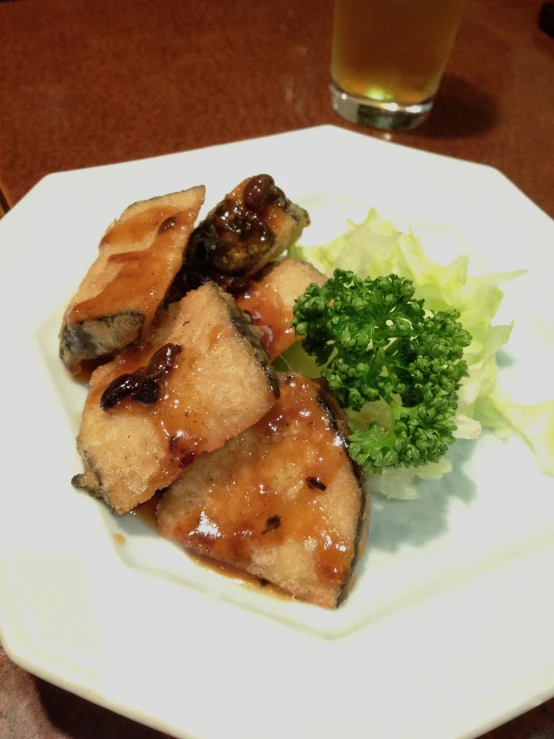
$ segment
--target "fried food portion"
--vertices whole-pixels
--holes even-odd
[[[350,433],[336,405],[320,384],[294,373],[288,373],[281,378],[281,396],[270,411],[255,425],[214,452],[205,454],[164,493],[156,513],[159,533],[191,550],[267,580],[296,597],[327,608],[336,608],[348,590],[353,568],[365,544],[368,519],[368,504],[360,471],[348,455],[346,437]]]
[[[272,361],[301,337],[296,336],[292,323],[294,302],[297,298],[304,293],[309,284],[314,283],[322,286],[327,278],[310,264],[293,258],[286,258],[282,262],[270,264],[248,284],[244,292],[235,296],[237,304],[241,309],[249,314],[254,325],[263,331],[262,340]]]
[[[214,279],[224,276],[251,275],[258,271],[298,240],[303,230],[310,222],[308,212],[289,200],[270,175],[262,174],[243,181],[214,208],[192,234],[183,269],[175,281],[178,288],[188,269]]]
[[[184,252],[200,208],[204,201],[205,187],[199,186],[184,191],[135,203],[125,210],[119,219],[112,224],[100,242],[99,253],[65,312],[60,333],[60,355],[67,368],[75,374],[79,373],[82,362],[90,362],[101,357],[109,358],[139,338],[145,338],[153,319],[182,263]]]
[[[103,499],[118,513],[125,513],[152,497],[157,490],[167,487],[203,452],[214,450],[256,422],[269,411],[279,393],[279,386],[265,350],[252,326],[231,298],[212,283],[208,283],[168,308],[147,347],[134,351],[128,350],[93,373],[78,437],[78,449],[83,459],[85,472],[73,478],[73,484]]]

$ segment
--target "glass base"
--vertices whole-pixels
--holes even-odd
[[[419,125],[426,119],[430,112],[433,104],[433,97],[420,103],[407,105],[393,102],[381,102],[353,95],[345,91],[332,81],[330,86],[331,104],[334,110],[342,117],[350,122],[387,130],[395,130],[410,129]]]

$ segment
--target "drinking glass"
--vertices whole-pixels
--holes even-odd
[[[386,129],[412,128],[420,124],[430,112],[460,24],[467,0],[335,0],[332,59],[331,103],[336,112],[349,121]]]

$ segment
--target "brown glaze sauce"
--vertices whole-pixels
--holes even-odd
[[[157,526],[155,513],[157,506],[160,501],[163,493],[159,490],[154,496],[147,501],[137,506],[131,513],[139,518],[148,526],[156,530]]]
[[[280,188],[275,187],[273,178],[268,175],[259,175],[243,181],[228,195],[215,211],[212,217],[213,222],[221,238],[225,241],[234,242],[238,238],[242,241],[256,240],[273,243],[278,226],[288,202]]]
[[[262,330],[261,340],[269,354],[271,360],[273,360],[288,348],[296,339],[295,330],[291,323],[293,316],[292,311],[286,306],[277,289],[264,285],[259,288],[254,282],[252,287],[242,294],[236,297],[237,305],[251,316],[253,323]]]
[[[105,246],[114,245],[130,242],[139,243],[150,233],[155,231],[162,223],[164,219],[175,214],[176,209],[172,208],[155,206],[146,209],[142,212],[116,223],[105,233],[100,243],[100,249]]]
[[[276,239],[283,228],[283,220],[287,217],[285,212],[288,202],[280,189],[275,187],[272,178],[268,175],[261,175],[241,182],[213,211],[204,225],[200,227],[209,252],[213,252],[212,256],[208,257],[216,271],[231,274],[246,274],[259,267],[260,263],[271,250]],[[201,264],[196,265],[201,273],[205,272],[206,266]]]
[[[168,207],[156,207],[116,224],[106,233],[101,242],[99,250],[108,245],[140,243],[151,237],[153,242],[146,249],[116,253],[108,256],[108,262],[120,265],[118,273],[99,294],[74,306],[68,314],[68,323],[75,323],[121,312],[138,311],[144,315],[143,331],[150,323],[183,256],[170,246],[179,231],[188,231],[192,226],[195,217],[192,211],[181,211]]]
[[[181,518],[172,537],[177,541],[215,559],[233,563],[240,568],[250,566],[253,549],[270,549],[291,540],[299,542],[313,553],[315,568],[320,581],[332,584],[342,584],[348,575],[353,554],[352,548],[331,523],[325,509],[324,492],[307,484],[306,479],[316,478],[328,487],[345,461],[346,453],[343,440],[325,409],[318,402],[317,384],[293,374],[281,387],[281,397],[265,417],[241,437],[241,443],[235,447],[232,466],[223,468],[211,484],[204,504],[192,509]]]
[[[277,586],[265,580],[261,579],[242,570],[240,570],[230,565],[210,558],[206,556],[185,549],[185,553],[198,565],[229,578],[242,585],[254,590],[258,591],[262,590],[265,596],[267,594],[280,599],[293,601],[294,597]]]
[[[193,391],[196,377],[201,369],[202,357],[189,346],[186,351],[176,355],[171,369],[168,374],[159,380],[159,393],[156,402],[151,405],[141,405],[128,396],[124,398],[114,407],[104,412],[109,413],[125,413],[135,417],[146,416],[161,438],[165,456],[159,460],[159,472],[151,482],[156,488],[161,489],[171,484],[194,459],[199,454],[206,450],[206,438],[209,419],[202,405],[195,402]],[[141,367],[147,366],[154,352],[154,348],[149,346],[139,350],[126,352],[115,359],[112,368],[97,384],[92,387],[86,402],[91,405],[99,404],[102,393],[110,382],[125,373],[133,373]],[[212,347],[223,334],[227,327],[221,327],[211,338]]]
[[[218,232],[220,240],[225,244],[232,245],[238,242],[255,241],[262,243],[273,243],[274,235],[268,226],[262,214],[244,207],[242,201],[228,197],[217,207],[212,216],[212,221]]]
[[[291,600],[292,596],[273,584],[224,563],[211,559],[206,556],[184,549],[185,553],[198,565],[234,580],[240,584],[256,590],[263,590],[263,592],[277,598]],[[157,529],[156,515],[155,514],[157,506],[163,495],[159,490],[152,498],[136,507],[131,513],[139,518],[146,525],[153,529]],[[113,538],[121,535],[117,534]]]

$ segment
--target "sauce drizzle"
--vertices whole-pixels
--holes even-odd
[[[261,339],[272,361],[295,341],[295,330],[291,322],[293,318],[292,310],[288,308],[276,288],[264,285],[259,288],[254,282],[252,287],[242,294],[236,297],[237,304],[242,310],[250,315],[253,323],[262,331]]]
[[[313,556],[315,570],[320,581],[331,584],[342,584],[347,577],[354,552],[352,541],[340,531],[333,518],[333,509],[328,507],[325,490],[331,486],[339,470],[347,462],[345,445],[325,407],[317,401],[319,388],[314,382],[292,374],[281,386],[281,397],[263,419],[237,439],[228,441],[226,463],[219,465],[213,460],[218,472],[208,478],[208,490],[203,503],[191,509],[179,518],[170,537],[183,545],[210,557],[243,568],[251,566],[253,551],[268,550],[292,541],[299,543]],[[317,480],[319,485],[309,485],[308,480]]]
[[[77,323],[125,312],[141,312],[144,317],[142,333],[149,326],[182,259],[182,249],[173,248],[176,241],[184,247],[185,239],[194,223],[195,213],[189,210],[180,211],[166,206],[151,208],[139,214],[115,224],[104,236],[100,244],[100,251],[109,246],[132,244],[151,243],[146,248],[112,253],[107,258],[107,263],[118,265],[119,269],[111,281],[94,297],[81,301],[72,307],[67,317],[68,323]]]

